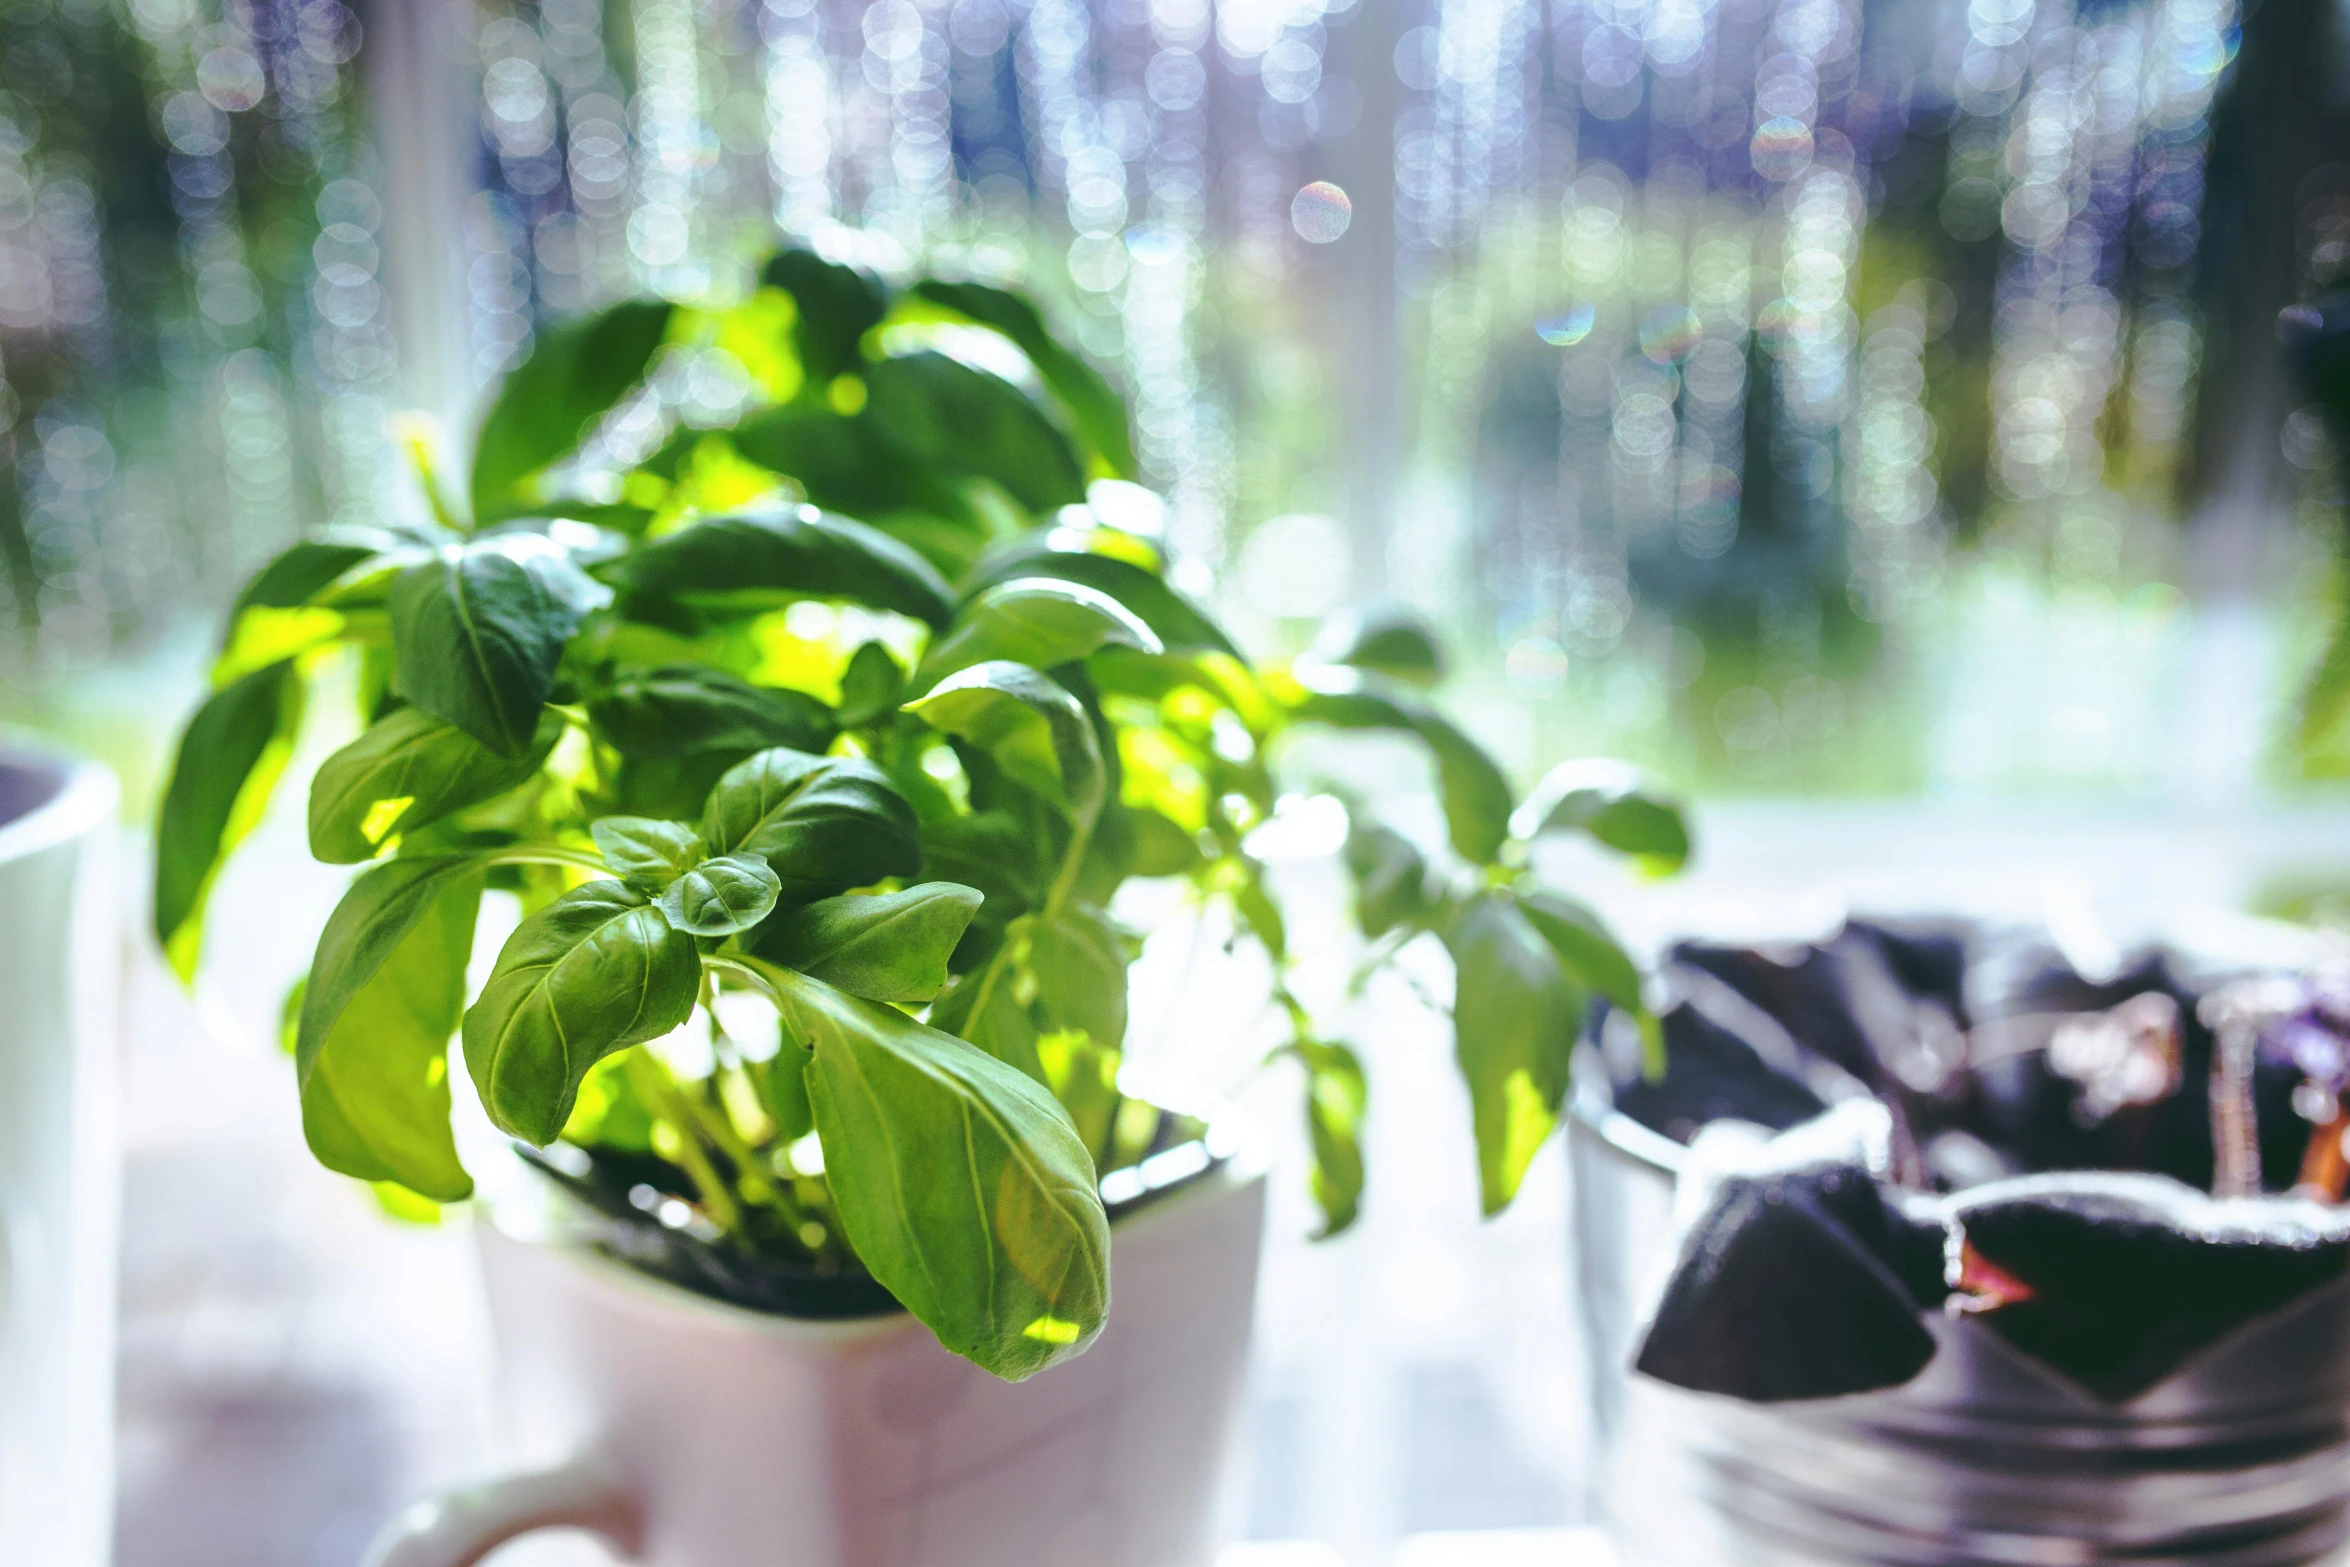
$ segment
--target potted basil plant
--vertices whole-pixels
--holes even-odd
[[[260,571],[237,600],[207,698],[183,736],[158,835],[155,930],[182,973],[192,973],[218,866],[265,805],[310,702],[356,691],[362,733],[318,768],[307,803],[313,854],[358,871],[289,1010],[305,1134],[320,1162],[406,1201],[461,1202],[475,1190],[451,1125],[454,1076],[546,1178],[480,1230],[519,1438],[545,1468],[422,1507],[386,1538],[384,1562],[464,1563],[528,1528],[577,1523],[654,1562],[736,1563],[793,1538],[796,1563],[1197,1560],[1248,1335],[1263,1184],[1188,1121],[1122,1091],[1132,937],[1107,910],[1131,877],[1183,877],[1285,965],[1284,920],[1247,839],[1275,810],[1274,748],[1300,724],[1397,730],[1430,748],[1462,863],[1439,873],[1401,836],[1366,824],[1351,848],[1382,960],[1412,931],[1439,930],[1464,965],[1461,1043],[1494,1207],[1557,1117],[1573,1015],[1593,992],[1638,1011],[1638,974],[1587,913],[1510,889],[1524,858],[1502,772],[1411,684],[1433,672],[1434,647],[1414,627],[1379,624],[1292,670],[1257,669],[1165,576],[1145,516],[1122,401],[1015,293],[929,278],[902,289],[805,251],[782,252],[739,305],[631,301],[544,333],[484,414],[462,501],[420,460],[434,522],[305,539]],[[1361,1189],[1362,1069],[1282,983],[1328,1233],[1352,1222]],[[1589,829],[1669,808],[1612,784],[1518,825]],[[476,992],[466,969],[488,892],[515,899],[522,916]]]

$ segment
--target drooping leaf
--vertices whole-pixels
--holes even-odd
[[[363,1180],[392,1181],[435,1201],[462,1201],[473,1187],[457,1156],[451,1127],[446,1048],[458,1025],[484,870],[470,855],[398,858],[371,867],[354,880],[323,929],[303,995],[296,1040],[296,1062],[305,1136],[315,1156],[328,1167]]]
[[[1388,730],[1416,735],[1429,750],[1436,765],[1438,786],[1453,846],[1464,857],[1478,864],[1492,864],[1510,833],[1512,797],[1508,780],[1487,752],[1417,694],[1341,667],[1297,671],[1296,689],[1289,697],[1293,721],[1357,730]]]
[[[1013,782],[1065,806],[1078,821],[1089,823],[1099,811],[1104,791],[1104,765],[1098,741],[1084,709],[1063,687],[1026,665],[1000,661],[977,664],[953,673],[905,708],[936,728],[958,737],[987,753]]]
[[[1078,583],[1106,594],[1150,628],[1167,650],[1186,653],[1213,651],[1238,657],[1238,649],[1206,613],[1168,584],[1159,574],[1130,560],[1092,550],[1061,548],[1055,541],[1065,530],[1032,530],[990,550],[963,582],[967,595],[1023,577],[1050,577]]]
[[[913,460],[946,472],[990,479],[1033,515],[1085,500],[1084,473],[1070,442],[1026,395],[1009,382],[938,353],[925,351],[884,360],[867,369],[868,404],[859,418],[881,430],[888,442]]]
[[[1101,1327],[1109,1303],[1108,1231],[1091,1158],[1061,1107],[1039,1084],[967,1043],[922,1025],[891,1007],[853,997],[790,970],[761,967],[776,991],[787,1034],[813,1052],[805,1074],[832,1192],[847,1237],[872,1274],[949,1348],[1006,1380],[1019,1380],[1082,1351]]]
[[[490,1120],[502,1130],[542,1147],[560,1135],[586,1072],[609,1054],[668,1033],[686,1022],[698,997],[702,965],[692,936],[672,926],[641,892],[619,881],[598,879],[565,894],[520,924],[504,946],[480,997],[464,1016],[462,1034],[466,1064]]]
[[[1591,759],[1562,762],[1544,777],[1516,818],[1521,838],[1548,832],[1581,831],[1607,847],[1636,856],[1659,871],[1677,870],[1687,862],[1692,843],[1679,804],[1654,788],[1637,768],[1611,760]]]
[[[1360,1142],[1367,1101],[1367,1079],[1357,1055],[1344,1045],[1301,1040],[1293,1047],[1306,1071],[1305,1112],[1313,1161],[1310,1183],[1324,1220],[1316,1239],[1329,1239],[1348,1229],[1357,1219],[1364,1182],[1364,1165]]]
[[[1035,1005],[1048,1030],[1080,1030],[1100,1046],[1114,1051],[1123,1045],[1128,1019],[1128,966],[1131,958],[1125,937],[1102,910],[1073,902],[1050,917],[1034,921],[1029,932],[1029,966],[1037,984]]]
[[[191,718],[179,745],[159,818],[153,899],[154,930],[183,981],[194,977],[207,894],[229,852],[257,824],[289,756],[302,714],[304,687],[291,660],[256,671],[213,693]]]
[[[1418,615],[1398,605],[1383,605],[1357,614],[1332,618],[1317,644],[1316,653],[1329,662],[1364,670],[1423,687],[1433,687],[1442,679],[1446,664],[1435,632]]]
[[[966,604],[945,636],[930,650],[914,680],[917,689],[926,689],[956,670],[991,661],[1007,661],[1040,670],[1077,661],[1107,646],[1122,646],[1150,654],[1164,651],[1158,637],[1131,612],[1101,590],[1051,578],[1022,578],[989,587]]]
[[[1456,965],[1455,1055],[1470,1092],[1483,1210],[1490,1216],[1512,1200],[1531,1159],[1554,1129],[1569,1079],[1568,1065],[1582,1010],[1579,998],[1553,951],[1506,892],[1487,892],[1473,900],[1446,937]]]
[[[403,570],[390,589],[389,604],[398,689],[411,704],[463,730],[499,756],[514,758],[527,754],[566,643],[608,592],[582,572],[565,553],[539,535],[517,534],[478,539]]]
[[[1585,989],[1601,995],[1617,1007],[1636,1016],[1645,1013],[1639,969],[1592,910],[1560,894],[1540,888],[1524,888],[1516,896],[1523,913],[1551,947],[1572,978]]]
[[[871,274],[845,264],[828,261],[808,250],[791,248],[772,256],[761,271],[761,282],[789,292],[798,308],[793,328],[800,361],[811,384],[821,386],[862,366],[861,338],[887,315],[889,300],[887,286]]]
[[[839,722],[845,727],[859,727],[879,719],[894,710],[906,690],[906,674],[885,645],[878,641],[868,641],[857,648],[843,672]]]
[[[745,854],[702,860],[661,891],[657,904],[674,927],[697,936],[721,937],[753,928],[776,907],[781,883],[763,859]]]
[[[919,829],[912,809],[877,767],[862,758],[814,758],[779,748],[755,755],[730,770],[713,790],[705,814],[703,834],[715,854],[748,854],[764,859],[780,879],[784,903],[797,905],[892,877],[914,876],[921,868]]]
[[[1426,861],[1417,847],[1396,831],[1376,823],[1352,823],[1345,846],[1345,861],[1355,884],[1356,921],[1365,936],[1374,939],[1403,924],[1423,919],[1431,908]]]
[[[471,476],[472,502],[476,526],[534,509],[524,481],[576,450],[592,423],[611,410],[644,376],[648,364],[667,334],[673,308],[666,300],[630,300],[580,320],[542,329],[524,361],[504,379],[479,431]]]
[[[951,618],[954,598],[943,577],[913,549],[868,524],[802,506],[704,518],[670,533],[604,568],[604,574],[634,598],[694,601],[741,599],[746,595],[775,595],[848,601],[898,613],[942,628]]]
[[[592,822],[589,833],[608,866],[625,882],[649,896],[655,896],[703,860],[709,851],[702,838],[691,828],[673,821],[629,816],[608,816]]]
[[[978,889],[947,882],[927,882],[894,893],[830,897],[783,914],[758,930],[750,945],[757,954],[773,963],[807,973],[841,990],[876,1001],[912,1005],[933,1001],[947,982],[947,962],[983,900]]]
[[[1114,476],[1132,480],[1137,474],[1124,402],[1099,373],[1052,335],[1034,304],[1022,295],[980,284],[927,279],[915,285],[913,293],[1003,334],[1026,355],[1044,384],[1061,403],[1101,466]]]
[[[543,712],[531,746],[518,758],[499,757],[461,730],[413,707],[391,712],[323,763],[312,781],[308,812],[309,844],[314,857],[327,863],[357,863],[374,857],[393,837],[414,831],[517,786],[537,772],[563,731],[563,720],[554,712]]]

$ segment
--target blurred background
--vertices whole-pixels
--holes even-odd
[[[2299,717],[2340,600],[2342,469],[2278,342],[2277,316],[2350,275],[2350,24],[2321,0],[1507,0],[0,0],[0,714],[105,756],[124,776],[135,831],[237,583],[306,528],[416,507],[386,418],[416,408],[453,428],[546,319],[635,292],[739,296],[779,231],[885,269],[921,264],[1025,285],[1127,390],[1183,575],[1261,653],[1295,652],[1330,610],[1400,600],[1446,628],[1458,664],[1446,698],[1520,777],[1579,753],[1632,756],[1699,800],[1699,872],[1671,891],[1562,868],[1650,938],[1732,908],[1828,919],[1844,900],[1994,899],[2125,930],[2155,905],[2327,915],[2350,885],[2350,820],[2327,781],[2350,771],[2350,732]],[[239,913],[192,998],[134,941],[121,1562],[341,1564],[406,1496],[494,1462],[481,1323],[461,1236],[395,1228],[301,1155],[275,1008],[340,877],[305,862],[295,821],[266,826],[217,896]],[[1345,1242],[1309,1250],[1303,1204],[1275,1221],[1265,1345],[1231,1525],[1266,1563],[1553,1560],[1581,1511],[1561,1178],[1537,1175],[1510,1216],[1476,1229],[1455,1130],[1374,1110],[1371,1217]],[[1384,1103],[1454,1096],[1422,995],[1368,998]],[[1247,1030],[1195,995],[1200,1029]]]

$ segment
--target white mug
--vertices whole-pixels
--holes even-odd
[[[593,1530],[622,1558],[656,1567],[1204,1567],[1213,1549],[1214,1500],[1245,1371],[1264,1204],[1264,1175],[1225,1165],[1134,1213],[1113,1228],[1111,1312],[1103,1333],[1082,1356],[1013,1385],[942,1349],[926,1329],[906,1315],[824,1323],[755,1313],[693,1294],[578,1246],[541,1244],[506,1232],[504,1211],[479,1231],[508,1408],[529,1471],[417,1504],[377,1544],[372,1567],[469,1567],[508,1539],[553,1526]]]

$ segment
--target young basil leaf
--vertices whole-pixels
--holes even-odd
[[[1122,646],[1148,653],[1164,651],[1155,633],[1108,594],[1082,584],[1046,578],[1023,578],[989,587],[964,607],[952,629],[927,654],[914,680],[917,689],[927,689],[954,671],[997,659],[1043,669],[1078,661],[1106,646]]]
[[[1527,919],[1546,940],[1570,974],[1584,989],[1596,992],[1616,1006],[1637,1016],[1646,1014],[1639,969],[1592,910],[1573,900],[1537,887],[1518,891],[1517,900]]]
[[[193,980],[201,936],[203,907],[213,881],[230,851],[258,822],[290,754],[303,709],[304,685],[290,659],[256,671],[211,694],[189,721],[176,754],[158,822],[153,908],[154,931],[182,980]]]
[[[888,878],[918,875],[922,863],[918,827],[912,809],[875,765],[860,758],[814,758],[781,749],[759,753],[730,770],[711,793],[703,833],[715,854],[748,854],[764,859],[781,881],[783,900],[794,905]]]
[[[457,1157],[451,1126],[446,1050],[463,1008],[466,973],[483,879],[482,865],[469,855],[397,858],[369,868],[354,880],[322,931],[302,998],[295,1050],[305,1138],[325,1166],[365,1181],[393,1181],[435,1201],[462,1201],[473,1186]]]
[[[1069,440],[1027,396],[1011,383],[935,352],[924,351],[880,361],[865,372],[869,400],[861,418],[877,427],[891,444],[916,461],[945,471],[992,480],[1032,515],[1085,500],[1085,476]]]
[[[1139,472],[1133,453],[1125,404],[1107,381],[1084,360],[1053,337],[1036,306],[1024,296],[982,284],[925,279],[914,286],[912,293],[1002,334],[1024,353],[1045,385],[1062,404],[1102,468],[1118,478],[1134,479]]]
[[[1470,903],[1446,938],[1456,965],[1455,1025],[1456,1057],[1470,1092],[1483,1210],[1489,1216],[1511,1201],[1533,1156],[1554,1129],[1569,1080],[1568,1065],[1584,1004],[1551,949],[1507,892],[1482,893]]]
[[[743,755],[775,746],[821,754],[837,733],[830,710],[804,691],[754,685],[717,670],[694,664],[623,673],[589,699],[586,709],[595,734],[626,757],[679,757],[712,753]]]
[[[843,673],[839,722],[847,728],[864,726],[894,711],[906,689],[905,673],[883,643],[870,640],[857,648]]]
[[[610,595],[541,536],[525,534],[476,539],[402,571],[389,593],[390,624],[400,692],[410,703],[470,734],[497,755],[514,759],[528,752],[564,648],[589,611]]]
[[[535,499],[525,492],[525,481],[577,448],[592,422],[611,410],[644,376],[648,364],[667,334],[674,307],[661,300],[630,300],[583,319],[541,329],[528,356],[504,380],[479,429],[471,477],[472,505],[476,526],[535,510]]]
[[[1545,832],[1582,831],[1604,846],[1636,856],[1660,871],[1679,870],[1688,859],[1692,843],[1679,805],[1652,787],[1638,769],[1624,763],[1595,759],[1564,762],[1547,774],[1518,813],[1514,825],[1520,837],[1530,838]]]
[[[564,729],[560,715],[544,711],[531,745],[521,758],[500,758],[464,732],[416,708],[400,708],[323,762],[313,780],[308,807],[308,839],[313,857],[330,864],[358,863],[375,857],[386,842],[518,786],[538,771]]]
[[[962,739],[988,754],[1010,779],[1046,799],[1064,805],[1079,822],[1089,824],[1100,808],[1106,786],[1103,759],[1093,727],[1081,705],[1064,688],[1027,665],[993,660],[956,671],[904,708],[935,728]]]
[[[733,855],[701,861],[661,891],[657,905],[673,926],[694,935],[720,937],[752,928],[776,907],[781,883],[764,860],[748,855]]]
[[[1356,920],[1364,935],[1374,939],[1403,924],[1423,920],[1433,906],[1427,887],[1427,863],[1418,848],[1400,834],[1376,822],[1351,824],[1345,846],[1345,861],[1356,888]]]
[[[861,341],[865,333],[881,322],[889,308],[887,285],[871,274],[840,263],[828,261],[805,249],[791,248],[772,256],[761,271],[761,282],[788,292],[798,307],[793,330],[799,357],[810,386],[820,387],[862,365]]]
[[[864,523],[804,506],[704,518],[670,533],[604,568],[604,574],[634,598],[671,599],[689,603],[759,593],[845,600],[894,612],[943,628],[952,616],[953,594],[939,572],[907,545]]]
[[[502,1130],[542,1147],[560,1135],[587,1071],[608,1055],[668,1033],[685,1023],[698,998],[702,966],[693,936],[674,928],[635,887],[600,878],[565,894],[520,924],[503,948],[479,999],[463,1016],[462,1035],[466,1064],[490,1120]]]
[[[932,1001],[946,984],[948,960],[983,900],[977,889],[946,882],[928,882],[890,894],[834,896],[785,913],[760,928],[751,941],[752,950],[768,961],[806,973],[850,994],[877,1001],[911,1005]]]
[[[1309,1185],[1324,1218],[1316,1239],[1329,1239],[1348,1229],[1357,1219],[1364,1182],[1364,1165],[1360,1142],[1367,1101],[1367,1079],[1357,1055],[1343,1044],[1300,1041],[1293,1047],[1306,1071],[1306,1120],[1313,1160]]]
[[[1290,700],[1292,721],[1359,730],[1392,730],[1415,735],[1427,746],[1436,764],[1439,790],[1454,848],[1464,857],[1478,864],[1493,864],[1509,834],[1512,802],[1510,784],[1490,755],[1418,695],[1341,667],[1296,671],[1298,689]]]
[[[1433,629],[1411,611],[1390,605],[1332,619],[1317,642],[1317,655],[1328,662],[1372,672],[1425,688],[1437,685],[1444,675],[1444,658]]]
[[[1006,1380],[1019,1380],[1082,1351],[1102,1326],[1108,1303],[1108,1231],[1091,1158],[1061,1107],[1041,1085],[966,1043],[932,1029],[885,1005],[856,998],[804,976],[763,964],[789,1035],[812,1050],[806,1078],[827,1174],[845,1233],[873,1276],[953,1350]]]
[[[963,582],[967,596],[1015,579],[1045,577],[1079,583],[1108,595],[1148,627],[1169,652],[1219,652],[1239,658],[1239,650],[1208,616],[1156,573],[1132,561],[1094,551],[1060,547],[1055,541],[1062,529],[1027,532],[991,549]]]
[[[1036,1005],[1047,1030],[1082,1030],[1096,1045],[1116,1051],[1123,1043],[1128,1019],[1128,968],[1131,958],[1126,938],[1100,909],[1073,903],[1048,919],[1037,919],[1030,931],[1029,965],[1036,982]]]
[[[638,817],[610,816],[594,821],[589,833],[606,862],[621,879],[649,896],[656,895],[703,860],[708,851],[701,837],[690,828],[676,822]]]

